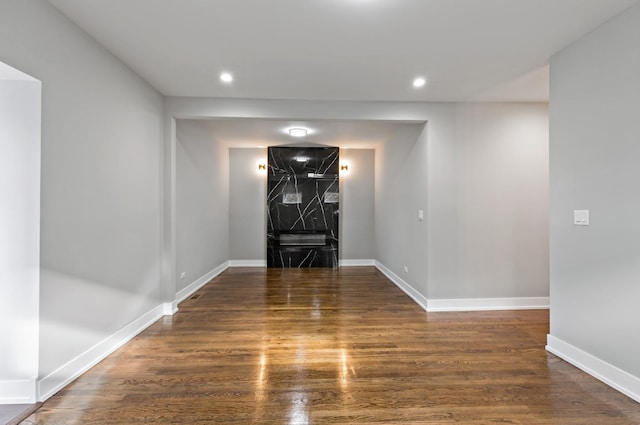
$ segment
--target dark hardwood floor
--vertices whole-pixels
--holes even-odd
[[[258,268],[229,269],[180,305],[176,316],[163,318],[45,403],[38,412],[30,416],[23,424],[501,424],[621,425],[640,424],[640,405],[543,350],[549,323],[547,310],[449,313],[426,313],[373,267],[339,269],[269,270]]]

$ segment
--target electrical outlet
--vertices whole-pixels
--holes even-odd
[[[405,273],[409,273],[409,271],[408,266],[404,266],[404,271]]]
[[[186,276],[186,272],[182,272],[180,276],[180,279],[183,280]]]

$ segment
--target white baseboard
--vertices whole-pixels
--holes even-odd
[[[428,299],[422,294],[408,283],[403,280],[380,262],[375,261],[375,266],[388,278],[424,309],[428,312],[478,311],[495,310],[549,309],[549,297],[527,297],[505,298],[485,298],[463,299]]]
[[[162,308],[164,316],[171,316],[178,312],[178,308],[177,303],[178,302],[175,301],[171,302],[166,302],[162,304]]]
[[[229,260],[229,267],[266,267],[266,260]]]
[[[375,261],[375,265],[377,269],[381,272],[392,282],[402,290],[418,304],[423,310],[428,311],[428,299],[414,288],[408,283],[403,280],[384,265],[377,261]]]
[[[47,376],[37,382],[37,401],[45,401],[85,372],[112,353],[163,316],[175,314],[178,310],[177,305],[212,279],[228,268],[229,261],[226,261],[176,294],[176,300],[161,304],[123,328],[65,364]]]
[[[266,260],[229,260],[229,267],[266,267]],[[371,259],[346,259],[339,261],[339,266],[375,266],[375,260]]]
[[[65,364],[47,376],[38,381],[38,401],[45,401],[56,393],[123,345],[159,319],[164,316],[163,305],[159,305],[121,329]]]
[[[0,405],[7,404],[34,404],[37,400],[36,388],[37,389],[36,379],[35,377],[31,379],[15,380],[0,380]]]
[[[514,298],[485,298],[463,299],[429,299],[428,304],[428,312],[434,312],[461,311],[478,311],[501,310],[518,310],[549,309],[549,297],[516,297]]]
[[[376,261],[372,259],[344,259],[339,261],[339,265],[340,267],[344,266],[351,267],[370,266],[374,266],[376,265]]]
[[[556,337],[548,334],[547,341],[546,350],[559,357],[620,392],[640,403],[640,378],[630,374]]]
[[[212,279],[217,276],[224,271],[230,266],[230,261],[226,261],[209,272],[202,276],[192,283],[187,286],[176,293],[176,304],[177,304],[183,301],[207,283]]]

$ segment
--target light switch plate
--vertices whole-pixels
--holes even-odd
[[[589,215],[589,210],[574,210],[574,225],[587,226],[591,225],[590,224]]]
[[[418,210],[418,219],[419,221],[423,221],[424,217],[424,213],[423,210]]]

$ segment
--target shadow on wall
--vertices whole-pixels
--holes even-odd
[[[136,286],[136,291],[117,285],[111,285],[45,268],[41,270],[42,282],[41,297],[47,299],[47,303],[42,303],[40,318],[40,369],[39,378],[44,379],[53,374],[59,379],[56,372],[78,356],[88,353],[117,332],[159,306],[158,283],[158,266],[156,263],[146,274],[143,285]]]

